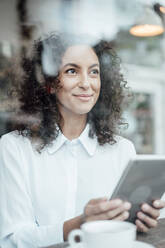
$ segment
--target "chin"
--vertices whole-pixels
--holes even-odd
[[[89,108],[87,109],[81,109],[80,111],[80,109],[74,112],[77,114],[82,115],[88,114],[91,110],[93,108]]]

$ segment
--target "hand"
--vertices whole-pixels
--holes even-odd
[[[128,210],[130,210],[131,206],[132,205],[128,202],[125,202],[119,199],[107,200],[107,198],[99,198],[97,199],[93,199],[89,201],[85,207],[83,217],[83,223],[86,222],[97,220],[112,220],[110,219],[119,220],[125,220],[129,217],[129,213]]]
[[[148,232],[150,228],[156,227],[158,223],[158,221],[157,220],[160,214],[160,209],[164,208],[165,206],[165,202],[161,200],[155,200],[152,205],[152,206],[146,203],[143,204],[141,208],[142,211],[139,211],[137,214],[137,218],[139,218],[135,221],[136,227],[137,225],[137,230],[143,232]]]

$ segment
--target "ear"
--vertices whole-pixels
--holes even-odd
[[[46,85],[45,87],[48,94],[54,94],[55,92],[55,88],[50,86],[51,85]]]
[[[55,94],[56,92],[55,88],[54,87],[50,87],[50,94]]]

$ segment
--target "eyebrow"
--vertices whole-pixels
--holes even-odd
[[[76,68],[80,68],[80,66],[76,64],[72,63],[68,63],[63,66],[64,68],[68,66],[72,66]],[[97,66],[98,68],[99,66],[99,64],[95,63],[97,64],[93,64],[88,68],[90,69]]]
[[[88,68],[90,69],[97,66],[98,67],[99,67],[99,63],[98,65],[97,63],[92,65]]]

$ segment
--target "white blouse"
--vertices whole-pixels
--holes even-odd
[[[114,145],[107,144],[102,146],[98,145],[97,138],[88,138],[89,127],[88,124],[78,139],[70,141],[61,133],[53,143],[53,145],[46,148],[40,153],[37,152],[29,139],[17,134],[17,132],[12,132],[3,136],[0,142],[0,236],[1,242],[0,244],[2,248],[28,248],[49,246],[63,241],[63,223],[67,220],[81,214],[85,205],[90,199],[105,196],[110,197],[124,169],[128,162],[135,154],[135,150],[133,144],[126,139],[119,136],[116,137],[117,141]]]

